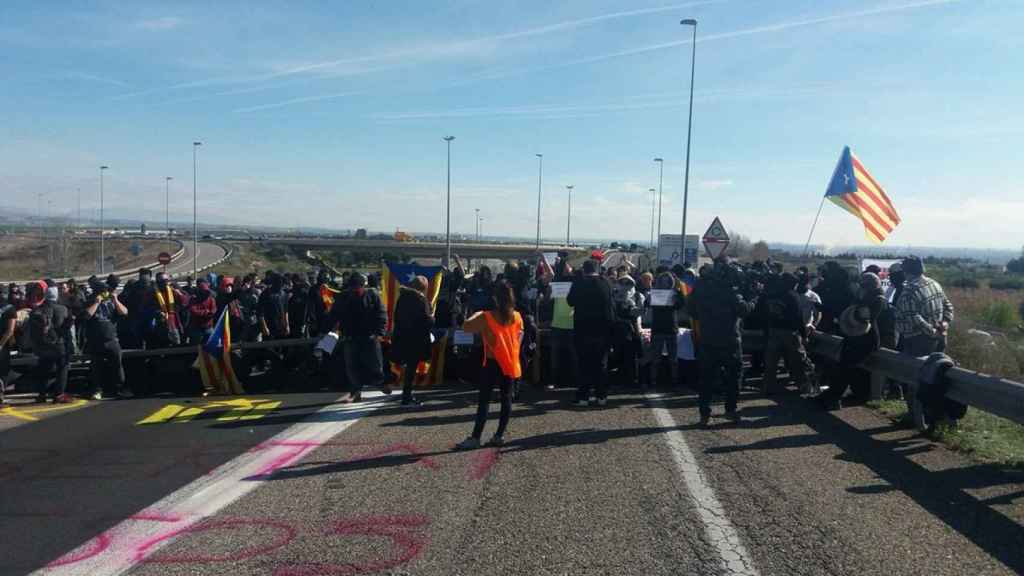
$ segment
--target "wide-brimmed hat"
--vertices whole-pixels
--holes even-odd
[[[840,330],[846,336],[851,337],[862,336],[866,334],[871,330],[870,313],[866,307],[856,306],[854,305],[847,308],[840,316]]]

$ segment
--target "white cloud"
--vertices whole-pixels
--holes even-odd
[[[710,191],[716,191],[733,186],[734,184],[733,180],[729,179],[711,179],[707,180],[703,180],[696,183],[699,189]]]
[[[145,30],[156,31],[170,30],[178,27],[184,22],[181,18],[170,16],[165,16],[157,18],[142,20],[136,23],[137,27]]]

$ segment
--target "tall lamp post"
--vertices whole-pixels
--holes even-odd
[[[193,235],[193,282],[198,281],[198,254],[199,256],[198,241],[197,196],[197,150],[203,143],[195,140],[193,143],[193,181],[194,210]]]
[[[165,230],[167,237],[168,250],[171,248],[171,234],[169,224],[169,182],[174,178],[167,176],[165,179]]]
[[[476,229],[476,240],[478,244],[480,241],[480,208],[475,208],[476,223],[475,221]]]
[[[539,252],[540,247],[541,227],[541,199],[542,183],[543,161],[543,154],[538,153],[534,155],[538,158],[538,196],[536,232],[536,248]]]
[[[100,244],[100,259],[99,272],[101,276],[104,272],[105,254],[104,225],[104,172],[110,168],[105,165],[99,167],[100,173],[100,224],[99,228]]]
[[[696,37],[697,21],[694,19],[685,19],[681,21],[681,25],[693,27],[693,31],[691,61],[691,78],[688,121],[684,184],[683,212],[682,221],[681,250],[680,263],[684,263],[686,256],[686,241],[687,219],[688,193],[691,142],[693,107],[694,81]]]
[[[664,162],[663,158],[657,157],[652,160],[659,164],[659,176],[658,199],[657,228],[657,246],[655,254],[655,260],[657,263],[658,255],[660,253],[661,241],[662,207],[663,177],[663,170]]]
[[[571,246],[571,238],[570,234],[571,220],[572,196],[572,192],[574,188],[574,185],[568,185],[566,186],[568,193],[568,201],[567,224],[566,246]]]
[[[649,248],[654,248],[655,242],[654,236],[655,234],[655,225],[656,203],[655,188],[649,188],[649,192],[651,193],[652,201],[651,227]]]
[[[450,233],[451,223],[450,215],[451,207],[451,142],[456,138],[450,135],[443,138],[447,146],[447,185],[446,183],[447,195],[446,222],[446,256],[444,266],[450,266],[452,254]]]

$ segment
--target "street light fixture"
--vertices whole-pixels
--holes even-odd
[[[193,262],[193,282],[198,281],[198,257],[199,253],[198,244],[198,230],[197,207],[197,150],[203,143],[195,140],[193,143],[193,174],[194,178],[193,195],[194,204],[193,241],[193,252],[192,256]]]
[[[167,238],[168,249],[170,250],[171,246],[171,236],[169,224],[169,182],[174,178],[167,176],[165,179],[165,230]]]
[[[572,196],[572,192],[574,188],[574,185],[568,185],[566,186],[568,193],[568,207],[567,222],[566,245],[567,247],[571,245],[571,238],[570,234],[571,220]]]
[[[656,208],[656,198],[655,194],[656,190],[655,188],[649,188],[652,198],[651,230],[649,247],[654,249],[655,218]]]
[[[476,220],[475,224],[476,230],[476,242],[479,243],[480,241],[480,208],[475,209]]]
[[[681,21],[681,25],[693,27],[691,63],[691,78],[687,135],[686,157],[685,164],[684,189],[683,207],[680,263],[684,263],[686,256],[686,241],[687,219],[688,193],[691,140],[693,108],[694,83],[695,63],[696,36],[697,22],[695,19],[685,19]]]
[[[543,161],[543,154],[538,153],[534,155],[538,158],[538,196],[537,217],[536,248],[539,252],[540,247],[541,227],[541,197],[542,183]]]
[[[105,254],[104,225],[104,171],[109,170],[108,166],[104,165],[99,167],[100,173],[100,224],[99,228],[100,244],[100,259],[99,272],[101,276],[104,272]]]
[[[662,205],[663,177],[664,158],[657,157],[652,160],[659,164],[659,176],[658,199],[657,230],[657,248],[655,254],[655,260],[657,261],[660,252],[661,242]]]
[[[446,256],[444,266],[450,266],[452,256],[450,230],[451,226],[450,214],[451,210],[451,143],[456,137],[448,135],[443,138],[447,146],[447,197],[446,220]]]

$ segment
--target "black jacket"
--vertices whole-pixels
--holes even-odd
[[[742,320],[754,311],[755,303],[745,300],[736,288],[722,280],[701,278],[698,282],[688,301],[689,311],[692,317],[698,320],[700,328],[699,346],[724,347],[740,347],[742,343]]]
[[[606,279],[599,276],[584,276],[574,282],[567,297],[567,304],[574,309],[574,331],[579,336],[608,337],[611,333],[611,329],[616,317],[613,305],[611,284]]]
[[[342,338],[357,339],[364,339],[374,336],[384,336],[387,325],[387,313],[378,292],[373,289],[345,290],[337,299],[331,311],[332,325],[339,325]]]
[[[403,364],[412,364],[429,359],[431,351],[430,335],[434,322],[429,303],[423,294],[410,288],[401,287],[394,313],[391,354],[394,361]]]
[[[758,300],[757,309],[754,314],[759,317],[760,325],[766,330],[797,332],[803,337],[807,337],[807,328],[803,321],[803,310],[799,297],[795,291],[778,289],[769,294],[765,294]]]

